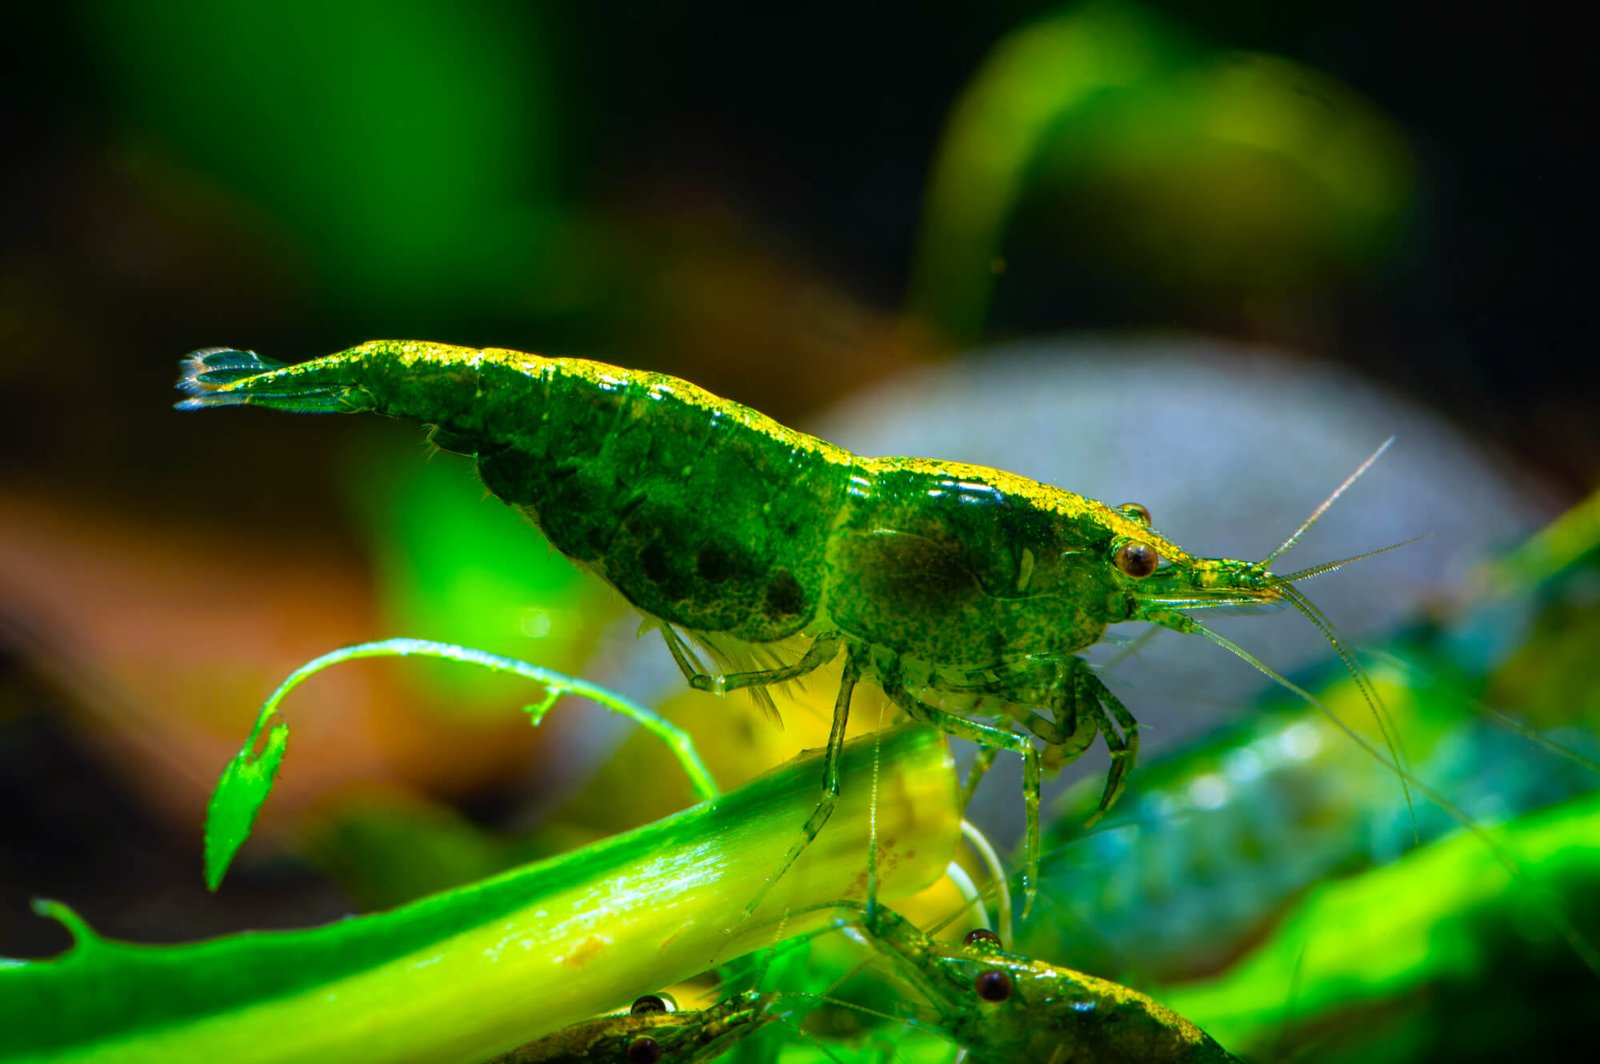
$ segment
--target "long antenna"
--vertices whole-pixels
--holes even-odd
[[[1345,558],[1323,563],[1290,574],[1274,575],[1269,586],[1283,585],[1328,573],[1349,564],[1374,557],[1418,542],[1429,537],[1429,533],[1424,533],[1410,539]]]
[[[1287,600],[1317,628],[1335,650],[1369,706],[1378,725],[1380,733],[1391,756],[1402,771],[1400,777],[1412,825],[1414,841],[1419,841],[1411,792],[1407,779],[1409,770],[1398,741],[1395,728],[1374,686],[1335,632],[1331,623],[1317,606],[1292,585],[1282,585],[1281,590]]]
[[[1319,505],[1303,523],[1276,549],[1261,560],[1260,565],[1266,566],[1289,550],[1325,513],[1331,506],[1389,447],[1396,438],[1392,436],[1386,440]]]
[[[1194,630],[1212,642],[1233,654],[1316,709],[1348,738],[1430,800],[1466,831],[1480,841],[1513,878],[1533,889],[1539,889],[1508,850],[1494,835],[1439,792],[1384,755],[1379,749],[1357,732],[1322,701],[1219,633],[1195,621]],[[1557,903],[1544,912],[1582,963],[1593,972],[1600,974],[1600,950],[1587,940]]]

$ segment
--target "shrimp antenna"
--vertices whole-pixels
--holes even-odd
[[[754,996],[762,1015],[751,1024],[731,1027],[699,1046],[693,1060],[708,1059],[701,1055],[705,1050],[717,1050],[712,1056],[720,1056],[725,1050],[764,1027],[767,1022],[775,1022],[785,1027],[835,1064],[845,1064],[817,1035],[805,1029],[789,1017],[774,1012],[774,1006],[792,999],[814,1003],[818,1002],[849,1008],[859,1008],[852,1003],[821,995],[795,991],[781,991],[765,992],[746,991],[722,999],[718,1004],[724,1004],[739,996]],[[872,1013],[876,1016],[899,1022],[899,1018],[883,1013]],[[563,1054],[561,1060],[576,1059]],[[551,1059],[542,1056],[538,1059]]]
[[[1280,546],[1265,557],[1259,564],[1265,566],[1288,551],[1325,513],[1331,506],[1390,446],[1396,438],[1392,436],[1386,440],[1319,505],[1308,517]]]
[[[1193,622],[1193,630],[1242,660],[1316,709],[1353,742],[1432,802],[1482,843],[1513,878],[1531,887],[1536,886],[1511,854],[1493,835],[1458,806],[1398,764],[1386,758],[1382,752],[1341,718],[1321,700],[1227,638],[1198,622]],[[1547,913],[1574,953],[1590,971],[1600,974],[1600,950],[1587,940],[1558,906],[1552,906]]]
[[[1278,586],[1332,572],[1348,564],[1367,559],[1416,543],[1429,537],[1430,533],[1424,533],[1409,539],[1393,544],[1334,561],[1327,562],[1288,574],[1275,576],[1268,582],[1268,586]]]
[[[1012,901],[1008,879],[998,855],[988,837],[975,825],[964,819],[961,825],[962,833],[968,844],[981,859],[991,878],[991,883],[996,892],[996,930],[1001,939],[1002,948],[1010,948],[1014,943]]]
[[[795,998],[834,1006],[895,1024],[916,1029],[947,1041],[951,1040],[949,1035],[936,1026],[915,1017],[904,1015],[896,1015],[825,993],[819,994],[801,991],[784,991],[773,993],[775,998]],[[841,1059],[828,1051],[817,1035],[790,1022],[785,1018],[779,1016],[779,1020],[811,1042],[813,1046],[826,1054],[830,1060],[838,1061]],[[849,972],[845,978],[853,977],[869,965],[870,961]]]
[[[1372,711],[1387,749],[1394,761],[1403,770],[1400,777],[1413,830],[1414,840],[1418,841],[1414,804],[1407,778],[1409,774],[1397,740],[1394,727],[1375,688],[1352,654],[1338,637],[1331,622],[1314,603],[1294,586],[1286,584],[1279,588],[1287,601],[1313,624],[1335,650]]]
[[[773,1019],[787,1028],[835,1064],[844,1064],[841,1058],[833,1053],[817,1035],[807,1030],[786,1016],[773,1015]],[[818,995],[792,991],[779,991],[771,994],[772,1001],[776,1002],[792,998],[850,1008],[855,1007],[850,1003],[823,995]],[[899,1019],[885,1014],[877,1014],[882,1018],[892,1020]]]
[[[1112,658],[1099,667],[1100,672],[1108,673],[1129,658],[1135,655],[1160,633],[1164,630],[1161,626],[1152,625],[1121,647]]]
[[[795,998],[825,1003],[877,1018],[912,1027],[950,1041],[950,1035],[936,1026],[911,1016],[894,1015],[834,996],[839,988],[864,971],[887,960],[894,964],[895,957],[884,958],[883,952],[874,947],[874,953],[849,970],[838,976],[822,994],[799,991],[775,992],[774,997]],[[870,938],[875,934],[867,925],[875,918],[866,902],[842,901],[822,902],[800,908],[798,914],[826,910],[845,910],[861,914],[863,921],[861,932]],[[784,945],[810,939],[837,930],[850,929],[854,926],[840,917],[835,923],[811,930],[800,939],[794,939]],[[922,994],[931,1001],[938,996],[930,989],[926,975],[913,968],[906,980],[915,985]],[[937,925],[933,931],[948,925],[969,907],[964,903],[954,914]],[[903,972],[910,963],[901,957],[899,963]],[[816,1036],[801,1031],[812,1038]],[[861,939],[852,937],[853,942]]]
[[[1450,690],[1451,695],[1464,701],[1477,712],[1551,754],[1562,758],[1600,775],[1600,763],[1558,742],[1514,716],[1462,691]],[[1409,661],[1389,651],[1369,649],[1368,654],[1397,670],[1403,672],[1414,680],[1422,678],[1425,674]]]
[[[962,819],[961,833],[990,876],[990,885],[981,892],[964,868],[953,859],[947,867],[946,876],[955,884],[965,903],[925,930],[933,935],[968,914],[975,913],[983,926],[991,927],[999,937],[1003,948],[1009,948],[1013,941],[1012,924],[1012,901],[1007,877],[997,852],[983,831],[969,820]],[[987,897],[991,893],[995,899],[995,913],[992,923],[987,908]]]

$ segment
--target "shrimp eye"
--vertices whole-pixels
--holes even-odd
[[[1143,504],[1129,502],[1115,508],[1118,512],[1131,519],[1137,521],[1147,527],[1151,526],[1152,520],[1150,512]]]
[[[966,935],[964,941],[968,945],[973,945],[981,943],[987,945],[1000,946],[999,936],[992,930],[985,928],[976,928]]]
[[[655,1064],[662,1059],[663,1052],[661,1046],[654,1038],[642,1037],[633,1040],[629,1045],[627,1051],[627,1059],[630,1064]]]
[[[665,1000],[655,995],[648,994],[640,997],[630,1006],[630,1015],[640,1015],[656,1013],[663,1013],[671,1011]]]
[[[1147,544],[1137,541],[1128,541],[1118,548],[1114,556],[1114,563],[1126,575],[1135,578],[1146,578],[1155,571],[1159,563],[1159,557],[1155,549]]]
[[[974,980],[974,987],[979,997],[985,1001],[998,1002],[1006,1000],[1012,994],[1013,984],[1011,978],[1003,970],[989,969],[979,973]]]

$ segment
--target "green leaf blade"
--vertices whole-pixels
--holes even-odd
[[[205,879],[209,890],[216,891],[238,850],[248,836],[262,805],[271,791],[287,749],[289,725],[280,723],[271,729],[259,754],[253,754],[249,743],[225,768],[209,803],[204,833]]]

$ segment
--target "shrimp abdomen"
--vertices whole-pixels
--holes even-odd
[[[257,405],[299,412],[371,412],[423,422],[439,448],[473,457],[489,491],[531,516],[557,549],[607,579],[643,612],[690,630],[755,642],[773,642],[806,629],[821,608],[824,542],[847,488],[855,456],[675,378],[593,362],[409,341],[376,341],[304,363],[287,365],[234,349],[211,349],[189,356],[180,385],[191,395],[180,406]]]
[[[771,642],[802,631],[814,621],[821,603],[826,536],[847,489],[851,459],[848,453],[798,434],[674,378],[563,359],[546,380],[545,416],[502,446],[477,453],[480,472],[489,489],[530,515],[559,549],[604,577],[642,611],[694,631],[724,633],[749,642]]]

